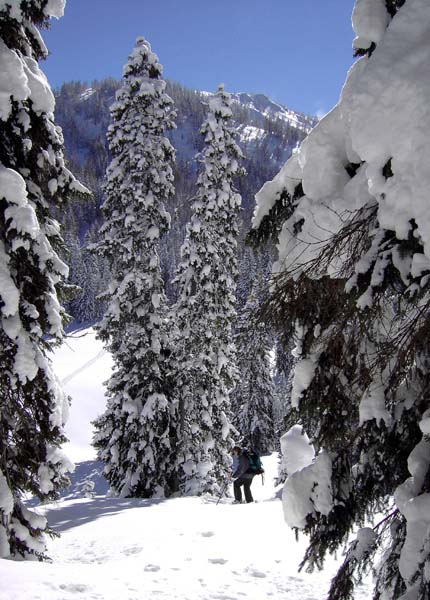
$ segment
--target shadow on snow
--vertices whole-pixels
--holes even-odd
[[[125,510],[136,508],[149,507],[165,502],[165,499],[161,498],[147,500],[135,498],[108,498],[104,497],[100,498],[80,499],[43,507],[43,512],[47,519],[50,527],[59,533],[94,521],[102,517],[119,514]]]

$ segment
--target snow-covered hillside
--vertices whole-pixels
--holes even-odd
[[[110,376],[112,361],[110,355],[105,352],[100,341],[96,340],[94,330],[90,328],[82,331],[77,331],[69,336],[64,343],[53,355],[53,364],[54,370],[72,401],[69,417],[65,430],[66,434],[70,441],[64,448],[74,461],[94,460],[96,451],[91,447],[92,431],[91,421],[95,419],[103,410],[105,401],[103,384]]]
[[[279,119],[307,133],[316,125],[317,119],[292,110],[272,100],[267,96],[263,94],[236,93],[231,95],[232,99],[249,110],[253,117],[260,116],[274,120]]]
[[[296,572],[306,546],[304,536],[296,543],[293,532],[284,523],[279,491],[273,484],[277,469],[277,455],[263,458],[266,474],[264,484],[259,476],[252,483],[256,504],[233,505],[231,499],[224,499],[218,504],[214,497],[197,497],[147,500],[111,498],[101,494],[106,490],[98,479],[93,497],[85,497],[91,490],[82,485],[94,469],[93,452],[90,447],[91,431],[90,421],[102,410],[104,405],[102,382],[109,374],[111,362],[91,329],[73,334],[54,356],[54,367],[73,399],[67,431],[70,441],[66,449],[74,460],[87,460],[77,465],[73,497],[39,508],[62,537],[48,541],[48,548],[52,563],[0,561],[0,600],[143,600],[155,597],[168,600],[261,600],[273,597],[279,600],[320,600],[324,598],[338,561],[330,559],[324,571],[311,574]],[[356,600],[365,600],[370,594],[368,585],[364,585],[357,590]]]
[[[78,165],[88,164],[97,176],[104,175],[106,160],[103,149],[107,127],[110,121],[109,108],[114,101],[119,82],[110,79],[94,83],[94,87],[87,87],[85,83],[74,82],[66,84],[56,94],[56,119],[63,129],[67,156]],[[258,163],[261,152],[273,163],[274,172],[288,159],[297,142],[302,140],[317,123],[317,118],[294,111],[272,100],[264,94],[232,93],[234,118],[240,134],[238,142],[245,144],[245,158],[249,161]],[[170,82],[167,87],[168,94],[172,97],[177,113],[177,130],[168,134],[177,152],[177,159],[183,170],[186,162],[194,161],[202,145],[199,132],[206,109],[202,104],[213,93],[184,88],[178,84]],[[272,151],[268,156],[266,145],[260,146],[264,139],[269,146],[278,147],[278,153]],[[249,135],[248,127],[261,130],[257,135]],[[248,177],[252,176],[252,165],[247,165]],[[254,142],[252,146],[247,145],[251,136]]]

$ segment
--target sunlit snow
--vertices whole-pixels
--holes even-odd
[[[264,600],[272,597],[278,600],[320,600],[324,598],[338,561],[330,558],[324,571],[311,574],[298,573],[298,566],[306,546],[306,538],[302,536],[298,542],[284,521],[279,487],[275,489],[273,481],[277,473],[277,455],[262,458],[266,471],[264,486],[260,476],[255,478],[252,488],[257,503],[234,505],[231,498],[223,499],[218,505],[215,497],[195,497],[147,500],[110,498],[106,495],[107,485],[101,477],[90,444],[92,432],[90,422],[104,407],[102,383],[110,373],[111,359],[95,336],[94,330],[74,333],[54,355],[54,368],[73,400],[66,432],[71,440],[65,449],[78,464],[68,498],[38,509],[61,535],[60,539],[48,540],[48,549],[52,563],[0,561],[0,600],[143,600],[151,598],[174,600]],[[368,599],[370,587],[363,585],[356,594],[357,599]]]
[[[92,88],[87,88],[81,93],[80,97],[82,101],[84,101],[88,99],[96,93],[96,92],[97,91]]]
[[[266,134],[265,130],[251,125],[247,125],[249,126],[244,126],[239,129],[240,140],[243,142],[248,142],[253,140],[257,140],[263,138]]]

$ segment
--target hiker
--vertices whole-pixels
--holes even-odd
[[[233,473],[234,485],[233,483],[235,503],[242,503],[242,495],[241,486],[243,486],[245,499],[247,503],[253,502],[253,499],[251,491],[251,486],[254,475],[250,470],[250,463],[246,452],[238,446],[233,447]]]

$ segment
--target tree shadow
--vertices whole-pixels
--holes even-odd
[[[128,509],[154,506],[165,501],[163,498],[151,499],[146,500],[137,498],[116,498],[96,497],[85,499],[77,499],[73,501],[60,502],[56,504],[46,505],[41,507],[50,527],[55,531],[62,532],[94,521],[105,516],[118,514]]]

